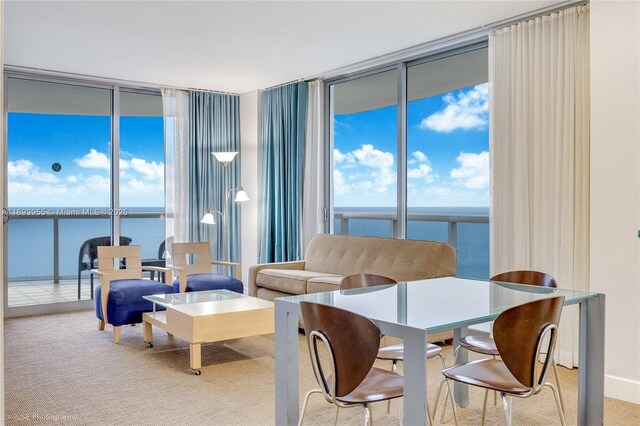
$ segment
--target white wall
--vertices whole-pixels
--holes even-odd
[[[640,225],[640,2],[592,1],[591,6],[591,185],[590,280],[591,290],[606,294],[605,395],[640,404],[640,239],[636,236]]]
[[[254,91],[240,95],[241,153],[241,178],[242,184],[250,199],[249,201],[242,203],[241,218],[242,275],[246,290],[248,279],[248,268],[257,263],[258,253],[258,219],[259,193],[258,170],[258,120],[260,91]]]

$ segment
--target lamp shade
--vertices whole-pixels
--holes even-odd
[[[217,160],[222,163],[230,163],[235,157],[238,153],[239,152],[212,152],[212,153]]]
[[[215,220],[213,214],[210,212],[206,213],[206,215],[205,213],[200,222],[206,224],[215,225]]]
[[[241,202],[248,201],[249,199],[248,195],[242,187],[240,187],[239,191],[238,191],[234,200],[236,202]]]

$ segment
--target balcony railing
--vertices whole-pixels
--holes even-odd
[[[95,213],[100,209],[47,209],[41,211],[37,209],[10,209],[10,219],[8,225],[17,221],[30,220],[46,220],[51,222],[51,230],[52,240],[52,246],[48,248],[44,245],[33,248],[31,256],[47,256],[52,253],[52,275],[9,276],[7,280],[11,282],[28,281],[52,281],[57,284],[62,280],[76,278],[76,275],[60,275],[60,249],[72,251],[75,260],[73,266],[77,269],[77,258],[80,246],[84,240],[72,247],[60,247],[60,221],[79,221],[77,227],[82,226],[82,221],[90,219],[110,220],[112,216],[106,213]],[[120,216],[122,220],[137,219],[163,219],[165,215],[160,212],[133,212],[129,211]],[[106,235],[110,232],[101,232],[93,233],[89,232],[85,239]],[[8,249],[8,256],[9,262],[18,261],[18,259],[13,258],[11,242]],[[65,214],[47,213],[51,211],[61,211],[66,210]],[[164,235],[159,235],[158,239],[162,242]],[[32,214],[22,212],[36,211]],[[135,237],[132,244],[136,244]],[[154,252],[158,249],[156,245]],[[49,238],[41,238],[45,240]]]
[[[458,231],[458,223],[468,223],[489,224],[489,216],[483,215],[454,215],[442,214],[420,213],[412,213],[407,215],[407,222],[439,222],[448,224],[448,238],[447,243],[457,249]],[[334,219],[340,220],[340,233],[344,235],[349,235],[349,222],[352,220],[378,220],[389,221],[390,225],[390,236],[397,236],[397,215],[393,213],[369,212],[334,212]]]
[[[481,279],[489,279],[489,215],[483,215],[421,213],[410,213],[407,217],[407,238],[419,240],[437,240],[444,241],[455,248],[457,252],[457,275],[461,277]],[[387,212],[334,212],[335,232],[343,234],[388,237],[395,237],[397,233],[397,217],[395,213]],[[383,224],[388,221],[388,228]]]

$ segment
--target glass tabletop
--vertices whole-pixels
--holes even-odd
[[[177,305],[198,303],[219,301],[243,298],[246,297],[242,294],[227,290],[213,290],[209,291],[202,291],[182,293],[152,295],[148,296],[143,296],[144,299],[165,307],[171,305]]]
[[[428,332],[435,332],[490,321],[506,309],[531,301],[557,296],[565,296],[564,305],[578,304],[586,299],[598,295],[596,293],[487,281],[445,277],[383,286],[294,296],[277,299],[289,302],[309,301],[334,306],[361,314],[375,320],[401,324],[424,329]]]

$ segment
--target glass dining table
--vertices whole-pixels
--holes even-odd
[[[428,421],[426,410],[426,374],[425,339],[427,334],[447,330],[454,330],[454,342],[468,333],[468,326],[492,321],[504,310],[527,302],[555,296],[565,296],[564,306],[579,304],[579,354],[578,425],[596,425],[603,424],[605,295],[597,293],[538,287],[496,282],[446,277],[402,283],[376,288],[366,288],[310,294],[275,299],[276,425],[296,425],[299,417],[298,333],[299,301],[309,301],[342,308],[368,317],[378,326],[383,334],[401,338],[404,342],[404,425],[426,425]],[[457,403],[464,408],[468,402],[468,388],[457,384],[454,392]],[[467,361],[466,351],[460,351],[459,362]]]

